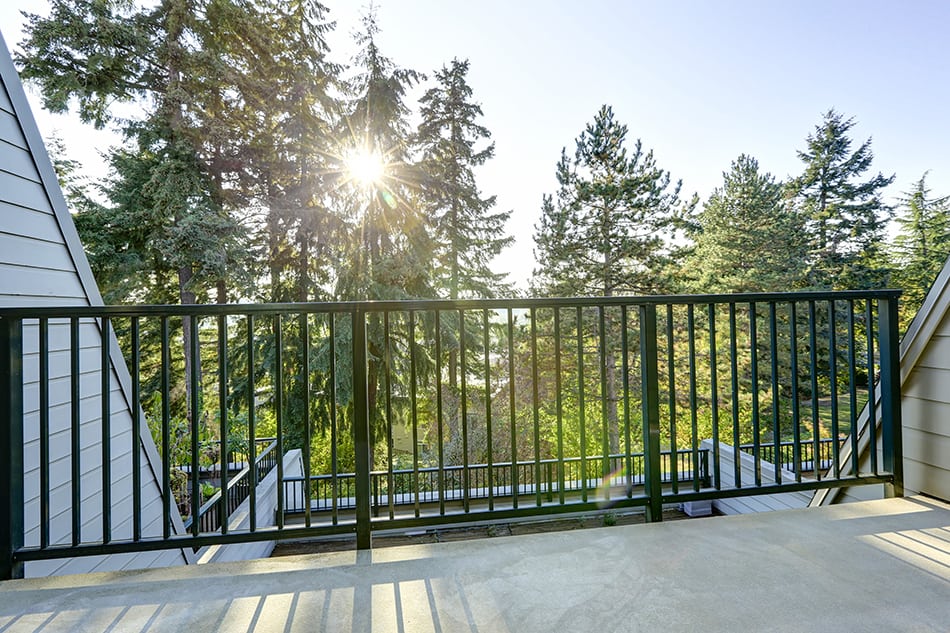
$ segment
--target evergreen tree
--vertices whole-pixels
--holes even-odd
[[[670,288],[664,277],[671,260],[671,244],[663,238],[671,235],[683,213],[679,206],[680,183],[671,186],[669,173],[656,167],[652,152],[644,153],[640,140],[635,143],[632,154],[628,156],[626,145],[627,127],[617,122],[610,106],[603,106],[577,139],[573,161],[564,149],[557,167],[558,192],[556,198],[544,196],[541,221],[535,232],[536,257],[540,267],[535,273],[534,290],[549,296],[608,296],[657,292]],[[618,356],[609,351],[605,358],[605,381],[609,443],[607,449],[614,453],[619,448],[618,401]],[[605,314],[607,335],[616,337],[619,325],[613,317]]]
[[[504,234],[504,226],[512,212],[490,213],[496,202],[495,196],[482,197],[475,181],[474,168],[482,165],[494,155],[494,143],[478,149],[475,144],[490,138],[490,132],[476,120],[483,115],[481,107],[472,101],[472,91],[466,80],[470,62],[454,59],[448,67],[444,67],[435,74],[437,85],[428,90],[421,100],[421,121],[416,141],[422,153],[421,167],[424,174],[424,196],[430,220],[434,225],[438,251],[437,288],[447,288],[448,298],[453,299],[491,296],[507,289],[501,282],[505,275],[492,272],[490,262],[513,238]]]
[[[433,296],[429,255],[433,250],[426,224],[418,206],[419,170],[411,161],[409,110],[404,101],[406,90],[424,78],[416,71],[398,67],[380,52],[376,43],[379,28],[371,11],[364,18],[364,30],[355,37],[360,50],[355,59],[356,76],[349,82],[353,97],[346,123],[353,146],[344,152],[363,161],[381,161],[382,174],[363,182],[355,182],[355,190],[348,200],[350,207],[345,214],[350,223],[350,238],[346,243],[345,268],[338,281],[337,296],[343,299],[358,300],[418,298]]]
[[[877,287],[886,284],[886,271],[882,265],[882,249],[885,227],[892,211],[881,199],[881,190],[893,182],[895,176],[885,177],[879,173],[867,180],[859,180],[870,167],[873,159],[870,138],[852,152],[852,141],[848,133],[855,123],[853,118],[846,119],[834,110],[828,110],[821,124],[806,138],[807,148],[797,154],[805,164],[804,173],[789,183],[789,195],[796,209],[804,215],[810,243],[809,285],[818,288],[858,288]]]
[[[713,192],[697,219],[698,225],[694,238],[695,245],[683,268],[682,276],[686,291],[702,293],[747,292],[774,292],[787,291],[801,286],[807,254],[802,222],[797,213],[784,204],[783,187],[771,174],[760,172],[757,160],[744,154],[732,162],[730,171],[723,173],[723,184]]]
[[[671,184],[669,173],[657,167],[652,151],[644,152],[639,138],[634,144],[632,153],[628,156],[626,144],[627,127],[617,122],[610,106],[603,106],[577,140],[573,160],[564,149],[556,171],[559,188],[556,198],[544,196],[541,220],[535,231],[536,258],[540,266],[535,272],[534,290],[547,295],[576,296],[605,296],[652,293],[668,290],[665,270],[669,264],[672,245],[665,237],[671,235],[682,212],[678,198],[681,183]]]
[[[893,278],[895,285],[903,289],[901,304],[902,312],[902,325],[906,327],[921,305],[926,294],[950,255],[950,196],[933,197],[926,181],[926,172],[899,201],[900,210],[896,220],[900,231],[895,238],[893,247],[894,273]]]
[[[336,296],[344,300],[378,300],[434,297],[431,254],[434,250],[426,220],[421,211],[419,168],[412,161],[411,130],[408,120],[410,112],[404,101],[406,90],[424,78],[420,73],[399,67],[379,50],[376,41],[379,30],[374,13],[364,16],[364,30],[355,37],[360,49],[354,60],[356,75],[348,82],[351,98],[340,137],[349,139],[350,146],[341,153],[347,164],[342,166],[347,178],[338,189],[346,233],[340,251],[341,269],[336,281]],[[388,393],[395,400],[404,402],[409,391],[408,354],[393,354],[394,349],[406,350],[415,345],[423,360],[428,350],[409,334],[408,315],[390,315],[388,333],[381,314],[372,313],[367,316],[368,378],[371,425],[376,438],[381,438],[389,420],[384,418]]]

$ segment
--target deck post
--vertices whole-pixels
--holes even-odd
[[[15,559],[15,554],[23,545],[24,521],[24,479],[23,410],[22,319],[2,317],[0,321],[0,447],[6,447],[5,454],[0,454],[0,524],[0,581],[24,577],[24,564]]]
[[[878,326],[879,330],[881,410],[883,466],[885,471],[893,475],[893,482],[884,485],[884,493],[886,497],[900,497],[904,496],[902,434],[899,334],[898,299],[896,297],[878,300]]]
[[[646,508],[646,521],[651,522],[662,521],[661,453],[660,448],[659,383],[657,353],[656,306],[652,304],[640,305],[640,341],[642,393],[642,428],[645,464],[644,483],[648,501]]]
[[[352,313],[352,381],[354,425],[355,466],[356,523],[357,549],[371,549],[371,466],[370,457],[371,453],[369,416],[366,328],[366,311],[356,308]]]

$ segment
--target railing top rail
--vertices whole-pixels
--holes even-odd
[[[526,298],[447,300],[422,299],[410,300],[313,302],[250,304],[144,305],[118,306],[0,307],[0,318],[29,318],[168,316],[196,315],[201,316],[265,314],[335,313],[405,311],[487,310],[573,307],[711,304],[734,304],[780,302],[881,299],[897,299],[903,292],[898,289],[880,289],[876,290],[813,291],[778,293],[751,293],[554,298]]]

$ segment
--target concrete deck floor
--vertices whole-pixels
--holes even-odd
[[[120,632],[277,631],[521,632],[628,631],[950,631],[950,506],[919,497],[771,513],[379,549],[369,552],[344,552],[195,567],[0,582],[0,632]]]

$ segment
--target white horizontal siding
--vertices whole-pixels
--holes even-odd
[[[10,204],[0,200],[0,226],[5,233],[29,237],[36,240],[50,242],[62,243],[62,239],[56,219],[54,215],[43,211]]]
[[[27,144],[19,124],[15,115],[5,109],[0,110],[0,140],[15,147],[22,149],[27,149]]]
[[[10,174],[17,175],[28,178],[31,173],[35,173],[35,169],[32,161],[32,157],[28,150],[14,143],[11,143],[5,139],[0,139],[0,170]],[[0,121],[6,116],[4,112],[0,112]]]
[[[45,269],[39,266],[31,267],[0,262],[0,279],[4,280],[4,294],[12,299],[7,305],[16,306],[30,305],[33,297],[45,297],[65,299],[75,306],[75,299],[85,299],[85,295],[79,283],[78,275],[73,272]]]
[[[11,102],[6,89],[0,81],[0,109],[8,113],[14,113],[14,109]]]
[[[0,191],[4,191],[3,198],[7,203],[35,209],[52,213],[52,208],[42,185],[34,180],[4,172],[0,172]]]
[[[42,263],[42,268],[60,271],[67,271],[74,274],[73,263],[68,251],[64,244],[0,232],[0,252],[4,253],[4,261],[9,265],[31,267],[36,267],[38,261]]]

